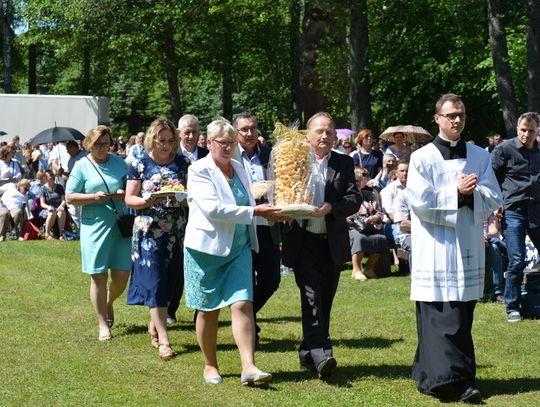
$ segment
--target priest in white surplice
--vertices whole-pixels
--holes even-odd
[[[411,157],[406,191],[411,203],[411,228],[412,250],[411,279],[411,300],[416,301],[418,346],[414,361],[412,376],[421,392],[443,399],[477,402],[482,398],[475,386],[476,366],[471,332],[474,309],[477,301],[483,294],[485,252],[483,234],[483,223],[491,212],[501,206],[501,192],[491,166],[490,155],[483,149],[464,141],[461,137],[465,122],[465,107],[458,95],[448,94],[442,96],[436,104],[434,119],[439,128],[439,133],[433,142],[414,152]]]

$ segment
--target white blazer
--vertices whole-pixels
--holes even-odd
[[[188,194],[189,216],[185,234],[184,246],[207,254],[226,257],[230,252],[236,224],[246,224],[248,227],[252,250],[258,252],[258,243],[254,221],[254,211],[255,201],[250,191],[248,178],[244,168],[238,161],[230,160],[234,170],[248,193],[250,206],[237,206],[231,189],[224,175],[216,165],[210,154],[195,162],[188,167],[188,179],[187,186]]]

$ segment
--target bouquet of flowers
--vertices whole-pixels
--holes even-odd
[[[180,183],[178,179],[174,178],[163,177],[162,174],[154,174],[150,179],[143,182],[142,185],[142,197],[146,199],[152,195],[174,195],[178,192],[185,192],[185,187]]]

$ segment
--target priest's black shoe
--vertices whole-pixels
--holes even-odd
[[[465,390],[460,394],[459,398],[459,401],[467,403],[471,403],[473,404],[480,403],[482,399],[481,394],[478,390],[471,386],[469,386],[465,388]]]
[[[336,359],[332,357],[328,357],[318,364],[317,369],[318,375],[321,380],[327,380],[331,375],[333,370],[337,367],[337,363]]]

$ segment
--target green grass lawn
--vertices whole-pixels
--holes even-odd
[[[438,401],[418,393],[409,377],[411,364],[416,344],[414,304],[408,300],[409,280],[406,276],[359,282],[351,280],[349,271],[343,271],[333,310],[332,331],[338,368],[328,383],[322,382],[311,373],[300,370],[296,353],[301,334],[298,292],[292,275],[284,276],[280,288],[260,315],[263,351],[256,354],[258,367],[274,373],[274,381],[268,389],[244,388],[239,382],[240,369],[239,356],[232,337],[228,309],[222,313],[219,335],[218,355],[224,382],[221,386],[206,386],[202,380],[202,359],[193,331],[192,312],[182,305],[178,315],[179,323],[171,327],[170,339],[177,356],[170,362],[160,362],[156,350],[149,346],[146,331],[148,309],[125,305],[125,296],[117,302],[113,341],[104,344],[97,341],[97,325],[89,297],[89,279],[80,272],[78,242],[42,241],[21,242],[10,241],[0,243],[0,406],[325,406],[426,406],[439,405]],[[497,304],[478,304],[475,316],[474,332],[478,369],[478,387],[484,395],[486,406],[540,406],[540,320],[530,320],[511,325],[505,321],[504,306]]]

